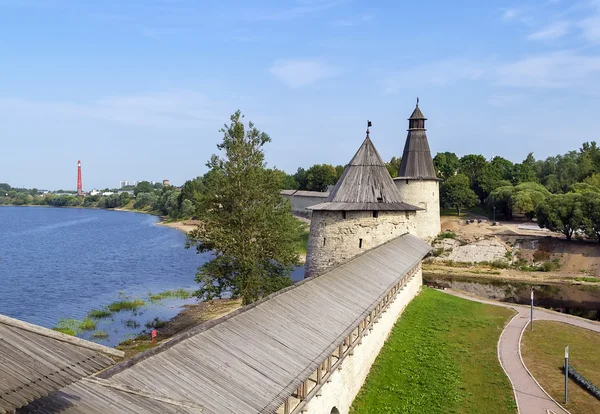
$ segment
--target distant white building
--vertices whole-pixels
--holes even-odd
[[[96,189],[94,189],[90,191],[89,194],[89,195],[94,196],[100,194],[100,191]]]

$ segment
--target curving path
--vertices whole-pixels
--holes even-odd
[[[443,292],[462,298],[487,304],[514,309],[517,313],[506,326],[501,335],[498,344],[498,353],[500,362],[511,382],[517,403],[519,413],[524,414],[570,414],[548,395],[532,376],[523,363],[520,352],[520,345],[522,333],[529,323],[530,317],[530,307],[526,306],[479,299],[450,290],[446,290]],[[585,319],[550,311],[534,308],[534,328],[536,320],[548,320],[561,322],[592,330],[600,333],[600,324]]]

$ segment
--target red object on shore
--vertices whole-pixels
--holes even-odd
[[[155,339],[157,335],[157,332],[154,328],[151,333],[152,343],[153,347],[155,345],[156,339]]]
[[[83,196],[82,185],[81,165],[81,161],[79,159],[78,162],[78,167],[77,186],[77,196]]]

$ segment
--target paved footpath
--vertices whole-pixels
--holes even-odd
[[[443,292],[462,298],[483,303],[514,309],[517,313],[502,332],[498,345],[498,352],[500,361],[512,384],[518,407],[519,413],[524,414],[567,414],[570,413],[548,396],[534,379],[524,365],[520,353],[520,341],[523,330],[530,322],[530,307],[525,306],[478,299],[470,296],[449,290]],[[535,308],[534,313],[534,330],[535,328],[535,320],[548,320],[561,322],[600,332],[600,324],[581,318]]]

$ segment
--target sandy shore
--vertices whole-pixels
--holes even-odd
[[[196,229],[200,222],[196,220],[184,220],[186,221],[172,222],[159,222],[160,225],[162,225],[176,229],[182,231],[186,233],[192,230]]]

